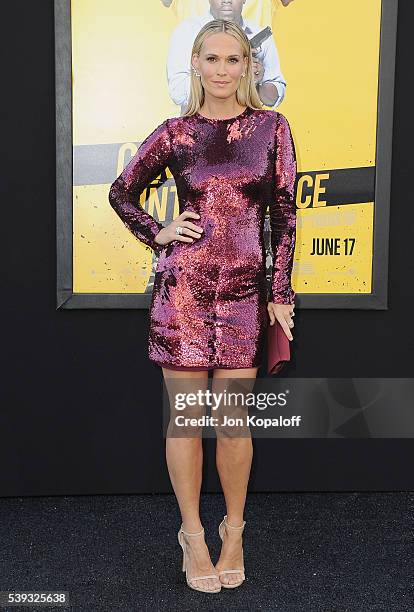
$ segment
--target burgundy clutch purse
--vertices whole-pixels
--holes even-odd
[[[286,362],[290,360],[290,342],[277,318],[272,326],[268,321],[268,374],[275,374],[279,372]]]

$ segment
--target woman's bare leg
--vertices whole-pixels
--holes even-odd
[[[238,527],[243,524],[244,510],[253,454],[252,436],[245,433],[242,437],[238,437],[236,432],[235,436],[217,435],[216,458],[216,463],[225,499],[226,507],[227,521],[230,525]],[[242,554],[242,535],[240,531],[234,530],[226,530],[219,560],[215,566],[218,571],[226,569],[235,569],[242,566],[243,561]],[[226,380],[242,378],[251,379],[251,388],[259,368],[234,369],[214,369],[212,392],[221,392],[226,385]],[[223,583],[231,584],[240,581],[240,574],[223,574],[221,578]]]
[[[190,393],[208,389],[208,371],[179,371],[162,368],[166,387],[169,395],[171,410],[171,418],[166,439],[166,460],[171,481],[180,509],[184,531],[192,533],[199,532],[202,528],[199,511],[200,495],[202,479],[203,450],[202,445],[201,428],[198,435],[195,429],[187,430],[183,429],[178,433],[184,437],[177,437],[177,429],[174,425],[173,421],[178,412],[173,409],[175,393]],[[187,544],[187,565],[189,578],[199,575],[213,574],[217,573],[211,559],[207,545],[203,537],[184,537]],[[219,578],[194,581],[195,586],[201,586],[206,589],[215,590],[219,585]],[[204,409],[192,409],[191,416],[204,415]],[[186,408],[179,414],[184,416],[189,413]]]

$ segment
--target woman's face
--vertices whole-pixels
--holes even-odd
[[[201,48],[199,56],[193,55],[193,65],[201,76],[201,81],[205,91],[211,95],[221,98],[226,98],[232,96],[236,91],[243,73],[246,73],[247,65],[247,58],[243,58],[242,47],[235,37],[224,32],[218,32],[210,35],[205,39]]]

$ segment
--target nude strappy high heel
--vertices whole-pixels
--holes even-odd
[[[221,591],[221,586],[217,589],[203,589],[202,587],[194,585],[192,581],[211,578],[216,579],[218,578],[217,574],[213,574],[200,576],[195,576],[189,579],[187,572],[187,544],[183,536],[199,536],[204,534],[204,527],[200,532],[194,533],[189,533],[184,531],[181,524],[180,530],[178,532],[178,540],[183,550],[183,557],[182,570],[186,575],[186,581],[188,586],[193,589],[208,593],[215,593]]]
[[[227,574],[240,573],[242,576],[241,580],[237,582],[228,584],[222,582],[222,587],[229,588],[233,588],[237,587],[241,585],[245,579],[245,573],[243,553],[243,548],[242,551],[242,569],[237,569],[219,570],[219,576]],[[221,540],[223,541],[224,536],[224,532],[226,528],[243,531],[246,521],[243,521],[242,525],[238,527],[234,527],[227,522],[227,515],[225,515],[222,522],[220,524],[218,529]]]

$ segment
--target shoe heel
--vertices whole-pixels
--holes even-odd
[[[193,583],[194,580],[201,580],[211,578],[215,578],[219,577],[215,574],[211,574],[200,576],[196,576],[190,579],[188,578],[187,573],[186,561],[187,555],[187,545],[183,535],[192,536],[199,536],[204,534],[204,528],[200,531],[196,533],[188,533],[184,531],[182,524],[178,533],[178,539],[179,543],[183,550],[183,554],[182,571],[185,572],[187,585],[192,589],[208,593],[213,593],[220,592],[221,588],[221,583],[219,588],[214,590],[206,589],[196,586]]]
[[[181,547],[183,552],[182,565],[182,571],[185,572],[186,566],[186,557],[185,552],[186,554],[185,545],[182,540],[182,537],[180,537],[182,533],[181,528],[180,529],[178,533],[178,541]]]

